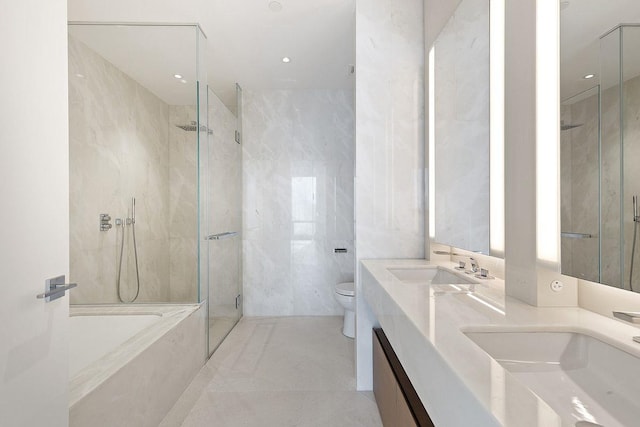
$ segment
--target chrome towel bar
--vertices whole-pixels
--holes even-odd
[[[569,232],[561,232],[561,237],[566,238],[581,239],[585,239],[594,237],[593,235],[585,233]]]

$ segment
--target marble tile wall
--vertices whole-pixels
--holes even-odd
[[[352,281],[354,273],[354,232],[353,199],[354,153],[353,140],[354,112],[351,92],[342,90],[291,90],[253,91],[245,90],[243,97],[243,211],[244,314],[249,315],[331,315],[343,313],[334,298],[334,284],[343,281]],[[334,254],[333,248],[347,248],[347,254]]]
[[[144,280],[138,301],[167,301],[169,296],[169,280],[168,219],[169,149],[167,129],[170,107],[75,38],[69,37],[70,170],[70,279],[80,284],[71,295],[71,303],[117,303],[116,282],[119,248],[124,229],[115,226],[107,232],[99,232],[99,214],[108,213],[114,219],[130,216],[131,197],[136,197],[136,228],[140,274]],[[135,271],[131,227],[125,229],[125,250],[122,268],[121,288],[124,299],[132,298],[135,293]]]
[[[355,202],[356,245],[357,260],[372,258],[425,258],[425,215],[424,80],[425,48],[424,43],[423,0],[356,0],[356,75],[355,86],[356,110],[355,127],[356,155]],[[374,322],[373,314],[362,296],[359,273],[357,269],[356,288],[357,324],[356,338],[357,384],[359,390],[368,390],[372,388],[371,343],[371,328]]]
[[[489,250],[489,6],[488,0],[463,0],[438,37],[435,44],[435,190],[435,220],[436,228],[435,241],[488,254]]]
[[[71,303],[118,303],[116,284],[120,244],[124,229],[115,225],[115,219],[130,217],[131,197],[136,197],[136,235],[141,286],[138,302],[196,301],[196,272],[195,225],[196,221],[195,176],[195,155],[187,159],[187,139],[195,146],[195,132],[183,137],[173,124],[188,115],[189,107],[171,107],[75,38],[69,37],[70,188],[70,279],[80,284],[71,295]],[[135,296],[136,278],[131,226],[124,230],[125,241],[121,283],[122,296],[127,300]],[[106,232],[99,231],[99,216],[103,212],[111,215],[113,228]],[[190,223],[183,218],[189,216],[189,208],[194,219]]]
[[[198,261],[198,223],[197,211],[198,207],[197,156],[197,131],[185,131],[176,125],[185,125],[197,120],[196,110],[194,106],[169,106],[170,116],[168,130],[170,143],[169,154],[169,229],[170,291],[169,302],[196,302],[198,298],[197,287],[198,279],[197,275]]]

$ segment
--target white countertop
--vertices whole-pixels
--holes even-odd
[[[451,262],[433,262],[422,260],[363,260],[361,271],[363,295],[391,343],[408,375],[436,425],[445,427],[466,426],[510,426],[537,427],[574,426],[577,419],[563,419],[541,399],[522,384],[465,335],[462,331],[519,328],[530,330],[560,330],[586,333],[640,358],[640,344],[632,342],[632,337],[640,334],[640,328],[577,307],[545,308],[534,307],[504,295],[504,282],[498,279],[481,281],[473,294],[457,293],[437,294],[431,286],[402,282],[388,272],[386,268],[436,265],[447,268],[456,266]]]

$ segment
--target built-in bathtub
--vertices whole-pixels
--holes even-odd
[[[117,305],[111,306],[72,306],[70,310],[70,376],[69,405],[71,426],[157,426],[204,363],[206,357],[205,338],[205,311],[201,305]]]

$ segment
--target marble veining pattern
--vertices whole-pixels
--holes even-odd
[[[70,279],[81,284],[71,295],[71,303],[117,303],[116,282],[120,244],[124,237],[124,253],[121,278],[123,298],[127,300],[135,295],[136,275],[131,227],[115,227],[115,219],[131,217],[131,197],[136,197],[136,234],[141,284],[138,302],[163,302],[168,301],[195,302],[197,298],[196,263],[197,256],[196,237],[197,222],[195,132],[190,134],[174,126],[196,116],[193,107],[177,107],[168,105],[71,35],[69,41],[70,186]],[[111,214],[113,228],[106,232],[99,231],[98,220],[101,213]]]
[[[243,102],[243,244],[245,315],[334,315],[342,312],[334,298],[332,289],[337,282],[353,280],[354,257],[353,200],[353,171],[354,165],[352,96],[347,90],[277,90],[256,92],[245,90]],[[347,247],[347,254],[333,254],[333,248]]]
[[[198,223],[198,191],[197,172],[198,168],[197,137],[197,132],[183,130],[176,125],[185,125],[197,120],[196,110],[194,106],[170,106],[169,131],[170,144],[169,173],[170,179],[168,188],[170,201],[169,208],[169,234],[170,280],[170,302],[188,302],[197,301],[197,275],[198,243],[197,239]]]
[[[485,0],[463,0],[436,40],[435,49],[435,205],[436,241],[454,246],[489,254],[489,248],[489,2]]]
[[[355,136],[356,141],[355,194],[356,253],[358,260],[373,258],[425,258],[425,208],[424,69],[425,59],[423,2],[419,0],[356,0],[356,56],[355,97],[356,101]],[[362,296],[358,268],[356,272],[357,338],[357,374],[358,390],[368,390],[372,387],[370,350],[371,346],[370,332],[373,325],[369,310]]]

